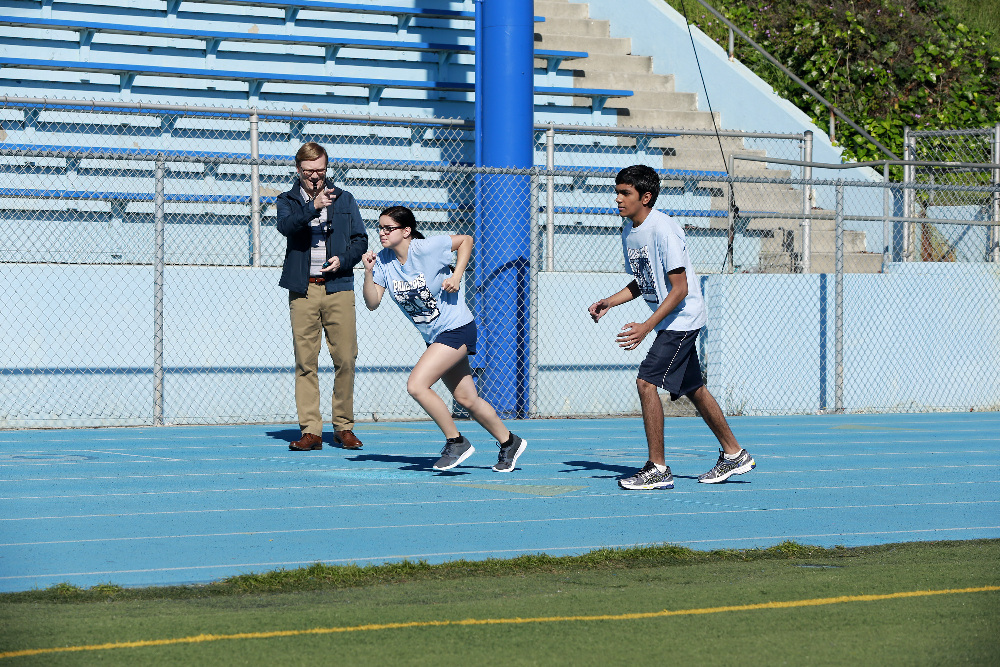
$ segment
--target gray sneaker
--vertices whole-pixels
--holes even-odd
[[[618,484],[622,489],[633,490],[670,489],[674,488],[673,476],[669,467],[663,472],[659,472],[651,461],[647,461],[646,465],[640,470],[632,476],[618,480]]]
[[[436,470],[448,470],[457,466],[473,454],[475,450],[471,443],[462,435],[461,439],[455,443],[446,442],[439,459],[432,467]]]
[[[507,446],[499,445],[500,449],[497,463],[491,469],[498,472],[513,472],[517,459],[523,453],[529,443],[512,433],[511,444]]]
[[[722,449],[719,453],[719,458],[715,466],[709,471],[699,476],[698,481],[701,483],[717,483],[725,481],[731,476],[735,474],[744,474],[754,469],[756,465],[755,461],[744,448],[737,458],[731,460],[726,458]]]

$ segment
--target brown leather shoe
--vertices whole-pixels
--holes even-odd
[[[293,451],[301,451],[318,450],[322,449],[322,438],[314,434],[307,433],[302,435],[301,440],[292,442],[289,446],[289,449]]]
[[[341,445],[344,449],[353,450],[357,450],[362,449],[363,445],[362,443],[351,430],[345,430],[341,431],[335,431],[333,435],[334,442]]]

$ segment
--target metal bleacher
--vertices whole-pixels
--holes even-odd
[[[473,12],[453,9],[455,2],[400,1],[400,6],[306,0],[166,0],[27,2],[17,0],[5,6],[0,22],[0,81],[9,96],[51,99],[43,108],[7,104],[2,171],[47,177],[23,186],[0,188],[0,218],[48,225],[63,213],[38,202],[56,199],[91,217],[129,234],[147,233],[154,199],[153,154],[202,160],[204,164],[167,165],[169,215],[171,220],[225,227],[238,236],[249,215],[248,189],[227,193],[226,182],[246,181],[250,155],[245,123],[192,112],[99,110],[101,101],[147,104],[332,112],[434,119],[473,117],[475,49]],[[430,178],[414,179],[405,169],[437,164],[469,165],[473,134],[460,128],[450,132],[448,151],[422,139],[422,129],[377,125],[360,130],[343,124],[323,126],[327,142],[341,146],[330,154],[335,175],[339,163],[367,164],[396,193],[376,196],[355,181],[336,179],[354,190],[362,208],[376,209],[400,199],[440,220],[468,220],[468,204],[451,202],[454,191]],[[535,108],[558,122],[616,123],[616,114],[603,112],[608,99],[632,96],[632,90],[579,86],[567,64],[587,59],[586,50],[535,49]],[[308,120],[271,117],[261,160],[288,160]],[[272,221],[275,193],[287,187],[293,170],[286,166],[262,169],[260,176],[265,235]],[[58,106],[58,98],[94,101],[92,112],[82,117]],[[242,264],[246,254],[238,250],[231,258],[211,262]],[[209,164],[214,160],[232,160],[231,165]]]

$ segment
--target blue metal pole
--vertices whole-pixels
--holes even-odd
[[[477,310],[480,338],[477,360],[481,369],[479,390],[503,417],[523,417],[528,413],[530,200],[530,177],[498,174],[482,176],[479,182],[476,268]],[[478,5],[481,25],[477,30],[483,41],[476,46],[478,64],[477,101],[481,127],[477,127],[482,165],[488,167],[529,168],[533,165],[533,2],[529,0],[485,0]]]

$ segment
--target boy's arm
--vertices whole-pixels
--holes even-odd
[[[594,322],[598,322],[600,318],[612,308],[637,298],[640,294],[640,292],[637,281],[633,280],[624,288],[612,296],[602,299],[596,302],[589,307],[588,311]]]
[[[646,321],[642,323],[631,322],[626,324],[616,338],[619,346],[627,350],[633,350],[640,344],[647,334],[655,328],[666,316],[680,305],[686,297],[688,291],[686,273],[682,267],[668,272],[667,277],[671,285],[668,295]]]

